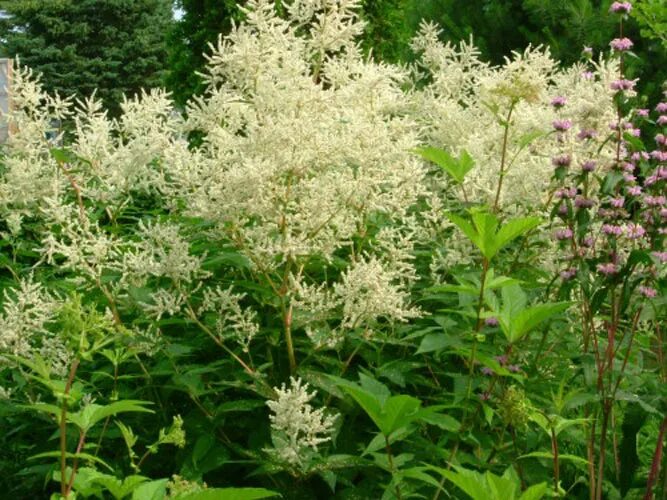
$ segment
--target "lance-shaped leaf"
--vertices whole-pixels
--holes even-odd
[[[542,219],[535,217],[527,217],[512,219],[499,227],[499,222],[496,216],[488,211],[476,210],[471,213],[471,222],[455,214],[447,214],[448,219],[459,228],[480,251],[485,258],[490,261],[501,249],[518,237],[526,233],[540,224]]]
[[[510,285],[502,289],[502,307],[497,315],[501,329],[509,342],[513,343],[519,340],[544,321],[565,310],[570,306],[570,302],[565,302],[538,304],[533,306],[527,306],[527,298],[525,293],[519,285]]]

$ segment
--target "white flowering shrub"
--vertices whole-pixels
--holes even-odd
[[[28,67],[16,70],[9,121],[13,131],[0,157],[0,284],[0,417],[13,422],[18,438],[8,433],[0,465],[31,479],[11,492],[52,492],[55,498],[187,498],[202,492],[225,498],[264,498],[276,492],[301,498],[436,498],[476,474],[467,469],[490,470],[483,481],[505,481],[508,498],[534,482],[533,498],[584,494],[585,481],[592,499],[621,486],[614,476],[626,464],[618,449],[619,438],[632,440],[648,418],[651,436],[662,440],[664,425],[656,420],[664,409],[665,228],[665,137],[659,133],[655,151],[645,153],[640,128],[651,113],[631,111],[635,82],[623,79],[621,49],[562,68],[543,47],[529,47],[495,68],[482,60],[473,43],[442,44],[435,25],[423,24],[413,41],[414,65],[387,64],[364,55],[358,42],[365,26],[358,13],[362,0],[248,0],[244,20],[208,54],[205,92],[179,111],[161,89],[122,102],[122,116],[112,120],[94,97],[84,101],[47,95]],[[660,103],[655,125],[667,125],[667,104]],[[30,455],[45,468],[25,466]]]

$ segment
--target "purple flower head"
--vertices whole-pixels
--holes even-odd
[[[568,167],[571,163],[571,157],[568,155],[562,155],[560,156],[554,157],[552,160],[552,164],[556,167]]]
[[[484,322],[486,326],[495,327],[499,325],[498,319],[494,317],[487,317]]]
[[[624,1],[626,2],[620,2],[616,1],[614,2],[613,2],[610,8],[610,12],[622,14],[626,14],[630,12],[632,9],[632,5],[630,2]]]
[[[617,197],[619,198],[612,198],[610,201],[611,206],[615,208],[623,208],[625,201],[626,200],[622,197]]]
[[[577,195],[577,188],[575,187],[572,187],[568,188],[563,188],[556,191],[555,196],[560,199],[564,199],[573,198]]]
[[[661,102],[655,108],[657,112],[662,114],[667,112],[667,102]]]
[[[597,271],[604,275],[608,276],[611,275],[616,274],[618,271],[618,267],[613,263],[606,263],[604,264],[598,264],[597,267]]]
[[[559,229],[554,232],[554,238],[559,241],[570,239],[573,235],[573,231],[569,228],[561,228],[563,229]]]
[[[478,397],[480,401],[489,401],[491,397],[490,393],[488,392],[484,392],[480,394],[479,393]]]
[[[667,136],[666,136],[663,134],[658,134],[655,136],[655,140],[658,145],[665,146],[667,145]]]
[[[510,372],[517,373],[521,371],[521,369],[519,365],[514,364],[508,366],[508,369]]]
[[[610,224],[604,224],[601,229],[602,232],[607,235],[614,236],[621,236],[623,233],[623,227],[618,225]]]
[[[636,176],[627,173],[623,175],[624,180],[629,183],[635,182],[636,180]]]
[[[624,162],[622,166],[622,170],[627,173],[632,173],[634,172],[636,167],[635,166],[633,163],[629,162]]]
[[[567,215],[568,213],[568,207],[566,203],[561,203],[558,208],[558,213],[563,216]]]
[[[636,111],[635,109],[635,114],[639,117],[645,118],[649,116],[649,109],[637,109]]]
[[[572,121],[570,120],[564,119],[566,120],[556,120],[552,123],[555,130],[560,132],[564,132],[568,130],[572,127]]]
[[[660,217],[663,219],[667,219],[667,208],[661,208],[660,213]]]
[[[610,84],[610,89],[618,91],[626,91],[633,90],[636,84],[636,80],[621,79],[614,81]]]
[[[631,186],[627,188],[627,192],[629,195],[636,196],[640,195],[642,192],[642,188],[639,186]]]
[[[596,131],[592,129],[583,129],[577,134],[577,138],[581,140],[591,139],[597,136],[597,131]]]
[[[498,355],[493,358],[502,366],[505,366],[508,362],[508,357],[505,355]]]
[[[582,242],[583,247],[592,248],[594,245],[595,240],[594,239],[592,236],[586,236]]]
[[[571,268],[564,270],[559,273],[560,276],[563,281],[567,281],[575,277],[577,273],[577,269],[575,268]]]
[[[561,108],[565,106],[567,102],[567,99],[563,96],[555,96],[551,101],[551,105],[555,108]]]
[[[585,172],[592,172],[596,169],[597,162],[592,160],[588,160],[582,164],[582,170]]]
[[[590,71],[585,71],[581,73],[581,75],[582,79],[587,80],[592,80],[594,77],[594,73]],[[591,51],[591,56],[592,54],[592,49]]]
[[[632,41],[628,38],[616,38],[610,42],[610,46],[614,51],[621,52],[627,51],[631,49],[634,45]]]
[[[595,206],[595,202],[593,199],[582,197],[577,197],[575,200],[575,207],[580,208],[591,208]]]
[[[667,115],[660,115],[658,118],[656,123],[661,126],[667,125]]]
[[[654,298],[657,296],[657,292],[658,291],[653,288],[645,286],[639,286],[638,289],[640,293],[641,294],[647,298]]]
[[[625,230],[626,234],[629,239],[637,239],[641,238],[646,234],[646,230],[640,225],[635,223],[630,223],[626,225]]]
[[[653,159],[660,162],[667,162],[667,151],[663,151],[655,150],[650,152],[650,157]]]
[[[486,376],[491,376],[495,374],[495,372],[490,368],[485,366],[481,368],[481,373]]]
[[[667,251],[659,252],[655,251],[657,252],[652,252],[652,255],[661,263],[667,263]]]
[[[667,203],[667,199],[664,195],[656,196],[650,196],[646,195],[648,196],[644,196],[643,201],[646,206],[656,207],[664,205]]]

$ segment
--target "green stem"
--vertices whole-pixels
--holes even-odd
[[[396,472],[395,465],[393,459],[393,455],[389,441],[388,436],[385,435],[385,449],[387,454],[388,460],[389,465],[392,476],[392,481]],[[398,483],[395,486],[396,495],[398,500],[401,500],[402,498],[400,487]]]
[[[63,395],[62,402],[59,427],[60,433],[60,469],[61,475],[60,479],[61,485],[61,494],[64,499],[67,499],[69,495],[68,490],[68,484],[66,480],[67,454],[66,420],[68,408],[68,397],[80,362],[79,359],[75,359],[71,366]]]
[[[510,123],[513,112],[515,106],[515,102],[512,102],[509,108],[506,120],[503,126],[504,130],[499,177],[497,189],[493,207],[493,211],[496,212],[499,210],[499,202],[505,173],[505,165],[507,158],[507,154],[509,135]]]

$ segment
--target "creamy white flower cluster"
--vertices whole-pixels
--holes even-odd
[[[576,131],[553,134],[554,119],[569,119],[598,129],[614,116],[609,87],[616,64],[602,61],[595,66],[559,69],[546,51],[531,48],[496,68],[482,62],[472,43],[455,46],[439,42],[437,27],[425,24],[413,43],[421,62],[413,68],[376,62],[364,56],[357,42],[364,26],[357,13],[361,0],[297,0],[285,4],[285,16],[278,16],[274,0],[250,0],[246,6],[246,19],[212,49],[206,75],[208,90],[189,104],[186,118],[175,110],[166,92],[154,90],[123,102],[121,118],[110,119],[95,98],[76,103],[47,95],[27,68],[16,71],[13,92],[15,106],[9,117],[15,127],[6,148],[0,180],[0,214],[11,237],[19,237],[25,221],[39,220],[41,265],[60,266],[117,301],[130,300],[132,287],[160,283],[141,307],[154,318],[177,314],[216,314],[218,335],[230,335],[245,348],[258,331],[255,313],[202,268],[203,257],[191,254],[191,240],[175,224],[140,222],[133,211],[139,201],[172,216],[203,219],[209,241],[231,244],[251,263],[253,276],[270,281],[285,310],[318,345],[334,346],[353,328],[369,333],[383,322],[406,321],[419,313],[410,303],[410,289],[416,278],[413,260],[415,245],[439,243],[431,265],[434,273],[466,257],[468,250],[457,231],[452,239],[442,211],[452,205],[451,192],[464,196],[458,188],[448,189],[447,179],[427,175],[429,167],[412,151],[420,145],[440,146],[456,155],[466,149],[477,163],[463,184],[470,201],[492,200],[497,184],[504,130],[502,122],[513,105],[508,137],[506,178],[501,196],[502,208],[539,204],[548,191],[554,154],[567,149],[574,165],[603,143],[603,136],[581,142]],[[63,139],[56,122],[66,118],[74,122],[69,156],[52,151]],[[336,274],[319,278],[305,270],[315,260],[329,264],[336,261]],[[575,86],[574,98],[560,111],[551,107],[549,99]],[[186,138],[189,131],[200,131],[203,143],[193,148]],[[204,305],[190,305],[193,294],[203,294]],[[380,219],[376,234],[369,235],[369,226]],[[108,229],[121,220],[123,233]]]
[[[211,312],[216,316],[215,324],[217,336],[222,339],[231,338],[237,342],[245,352],[249,352],[249,344],[259,331],[256,312],[249,308],[243,308],[240,302],[246,295],[233,293],[232,288],[224,289],[218,286],[214,289],[205,289],[203,295],[203,300],[199,309],[200,314]]]
[[[266,401],[273,414],[270,416],[274,448],[268,451],[274,454],[281,460],[293,466],[303,465],[305,457],[311,452],[318,452],[318,446],[331,440],[337,416],[333,415],[326,415],[324,409],[314,409],[310,402],[316,395],[316,391],[309,393],[307,383],[303,383],[301,379],[290,378],[290,386],[283,385],[279,388],[274,388],[278,399]]]
[[[0,313],[0,360],[3,354],[7,354],[31,360],[37,353],[50,365],[53,374],[62,375],[66,372],[70,359],[70,355],[61,338],[50,331],[48,327],[55,319],[63,302],[48,292],[42,285],[33,281],[31,277],[20,281],[17,288],[5,290],[2,299],[2,309]]]
[[[603,134],[588,140],[579,140],[577,129],[564,138],[553,133],[553,122],[557,119],[569,119],[576,123],[584,123],[589,130],[606,130],[616,117],[610,85],[618,71],[616,62],[602,60],[588,67],[581,63],[561,70],[546,49],[530,47],[523,52],[517,52],[501,66],[493,67],[481,61],[473,44],[464,42],[457,46],[439,41],[438,28],[431,24],[423,24],[412,48],[421,53],[416,74],[417,79],[429,76],[428,84],[412,94],[414,117],[423,130],[422,140],[427,144],[445,149],[457,156],[465,149],[477,163],[463,184],[469,200],[494,203],[504,142],[504,121],[510,123],[506,155],[506,172],[499,206],[511,211],[520,206],[533,211],[545,202],[549,195],[550,180],[554,169],[552,158],[563,149],[562,139],[567,141],[573,168],[577,168],[595,150],[603,146],[606,138]],[[573,96],[561,110],[554,109],[552,98],[562,95]],[[609,144],[601,151],[610,161],[613,157],[613,145]],[[457,194],[463,201],[463,192],[457,190]]]

